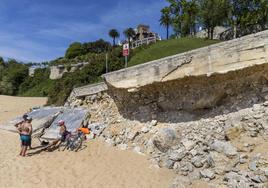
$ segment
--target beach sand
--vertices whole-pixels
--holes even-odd
[[[174,174],[172,171],[165,169],[158,169],[152,166],[145,156],[137,154],[132,151],[122,151],[114,147],[110,147],[98,140],[90,141],[86,143],[86,148],[76,153],[67,151],[63,152],[59,151],[48,152],[44,152],[23,158],[18,156],[20,147],[19,136],[13,133],[0,130],[0,188],[18,188],[45,187],[58,188],[62,187],[67,188],[71,187],[82,188],[100,188],[104,187],[115,188],[149,188],[162,187],[160,188],[170,187]],[[0,123],[22,114],[33,106],[38,106],[44,104],[47,99],[37,98],[23,98],[0,96]],[[37,140],[34,140],[33,147],[40,145]]]
[[[45,103],[46,105],[47,98],[42,98],[34,97],[28,98],[30,97],[16,97],[6,96],[0,95],[0,123],[6,122],[7,121],[17,116],[22,115],[26,112],[29,111],[30,108],[38,106],[43,106]]]

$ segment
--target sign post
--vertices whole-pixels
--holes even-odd
[[[125,58],[125,68],[127,68],[128,64],[129,49],[129,43],[125,43],[124,45],[123,43],[123,55]]]

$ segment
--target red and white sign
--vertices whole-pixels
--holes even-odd
[[[125,44],[123,44],[123,56],[128,56],[129,54],[129,44],[127,43]]]

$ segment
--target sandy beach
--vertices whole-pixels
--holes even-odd
[[[0,95],[0,123],[3,123],[17,116],[21,115],[30,110],[30,108],[34,107],[43,106],[45,103],[46,105],[47,98],[31,97],[32,98],[26,97],[16,97],[6,96]]]
[[[132,151],[122,151],[116,148],[110,147],[98,140],[87,142],[85,149],[77,153],[73,152],[62,152],[58,151],[50,152],[44,152],[23,158],[18,156],[20,144],[18,135],[0,130],[0,188],[9,188],[54,187],[62,187],[66,188],[73,187],[81,188],[85,187],[100,188],[104,187],[115,188],[149,188],[162,187],[160,188],[170,187],[174,173],[166,169],[158,169],[152,166],[145,156],[137,154]],[[22,114],[30,108],[34,106],[40,106],[46,103],[46,98],[25,98],[0,96],[0,122],[2,123],[10,119]],[[38,146],[38,141],[34,140],[33,147]]]

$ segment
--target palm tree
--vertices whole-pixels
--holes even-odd
[[[109,35],[112,39],[113,37],[113,46],[115,46],[115,39],[120,37],[120,36],[119,32],[115,29],[111,29],[109,32]]]
[[[182,15],[183,23],[185,28],[183,29],[186,31],[184,31],[186,35],[190,34],[192,36],[196,35],[195,24],[197,20],[198,12],[199,11],[198,6],[196,0],[191,0],[193,1],[181,1],[182,8],[183,10]]]
[[[123,32],[125,36],[128,40],[129,43],[130,41],[130,39],[134,37],[136,33],[135,32],[133,28],[128,28]]]
[[[170,11],[169,7],[166,7],[162,9],[161,12],[162,13],[161,17],[159,21],[160,21],[160,25],[166,27],[167,39],[168,41],[169,37],[169,27],[172,23],[171,14],[170,16]]]

